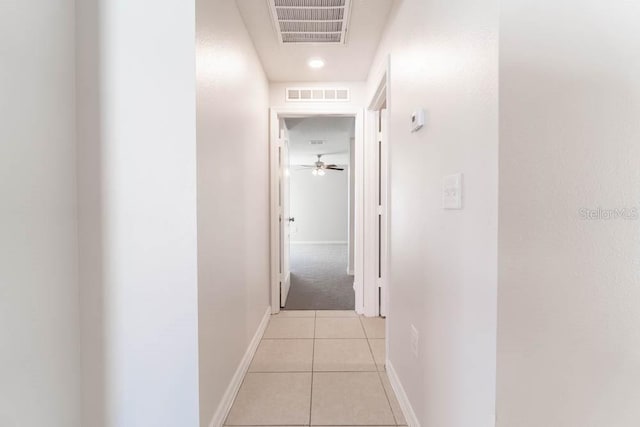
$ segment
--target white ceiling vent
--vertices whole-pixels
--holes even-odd
[[[346,102],[350,101],[350,90],[346,88],[298,88],[295,87],[286,89],[286,102]]]
[[[272,16],[279,41],[284,44],[298,44],[302,43],[313,44],[345,44],[348,25],[349,21],[351,0],[268,0]]]
[[[324,145],[325,143],[325,141],[323,140],[311,140],[309,141],[310,145],[318,146],[316,145]]]

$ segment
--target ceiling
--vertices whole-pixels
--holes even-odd
[[[355,133],[355,119],[347,117],[310,117],[308,118],[285,119],[289,135],[289,164],[294,165],[311,165],[317,161],[317,154],[323,154],[322,161],[328,164],[334,164],[345,165],[349,164],[349,149],[350,141]],[[310,140],[320,140],[325,143],[319,145],[311,145]]]
[[[269,80],[273,82],[355,81],[365,81],[394,0],[351,0],[350,24],[347,31],[346,44],[297,44],[289,45],[281,43],[278,38],[269,8],[269,0],[236,0],[241,15],[258,53]],[[322,58],[326,65],[321,69],[310,69],[307,64],[309,58]]]

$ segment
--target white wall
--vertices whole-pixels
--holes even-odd
[[[208,426],[235,371],[269,304],[269,216],[268,83],[234,2],[219,0],[197,0],[197,75],[198,191],[200,382],[201,426]]]
[[[640,333],[639,223],[637,219],[584,220],[580,209],[640,209],[640,120],[640,40],[638,28],[639,2],[559,1],[549,4],[517,0],[503,3],[501,12],[500,55],[500,241],[498,376],[498,426],[637,427],[640,417]]]
[[[77,262],[77,240],[75,148],[74,61],[74,1],[29,1],[9,0],[0,3],[0,199],[0,361],[0,425],[4,427],[33,426],[80,427],[80,349]]]
[[[391,201],[390,234],[390,277],[389,356],[421,425],[427,427],[486,427],[494,425],[495,389],[497,252],[497,172],[498,148],[497,59],[498,1],[480,2],[469,0],[404,0],[396,5],[378,53],[367,91],[372,94],[378,83],[379,66],[391,55],[389,115]],[[446,211],[442,209],[442,178],[457,172],[464,173],[464,210]],[[414,134],[409,133],[410,113],[421,106],[427,110],[428,122],[424,129]],[[419,357],[413,358],[410,343],[410,327],[413,323],[420,332]]]
[[[196,177],[195,94],[195,3],[175,0],[160,0],[150,10],[148,2],[138,0],[93,0],[78,3],[78,119],[81,277],[85,399],[84,426],[195,426],[199,424],[198,407]]]
[[[296,219],[292,226],[291,242],[347,242],[349,238],[348,210],[349,194],[348,166],[343,172],[328,171],[325,176],[313,176],[309,169],[297,170],[293,165],[290,177],[290,215]]]
[[[306,242],[348,242],[350,226],[349,219],[349,183],[350,144],[355,132],[355,119],[346,117],[312,117],[304,118],[287,119],[289,142],[289,153],[291,177],[290,196],[291,207],[290,214],[297,219],[292,225],[291,241]],[[324,176],[313,176],[310,170],[300,170],[300,165],[315,164],[317,154],[324,154],[321,160],[328,164],[337,164],[344,167],[346,171],[336,172],[329,172]],[[316,146],[310,145],[309,140],[323,140],[324,144]]]

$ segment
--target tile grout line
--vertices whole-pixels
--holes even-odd
[[[312,347],[311,380],[310,400],[309,417],[309,426],[311,426],[312,422],[313,398],[314,373],[315,353],[316,334],[317,320],[317,311],[314,311],[314,318],[313,341]]]
[[[316,371],[316,373],[335,373],[339,374],[344,373],[375,373],[379,371],[375,370],[329,370],[325,371],[321,370]],[[250,374],[308,374],[312,373],[312,371],[255,371]]]
[[[236,400],[242,389],[248,376],[252,373],[251,371],[251,367],[257,355],[263,340],[262,337],[259,343],[254,354],[253,355],[246,372],[243,377],[235,397],[234,396],[233,402],[224,420],[223,425],[227,425],[227,422],[236,403]],[[270,316],[265,332],[269,325],[272,320]]]
[[[355,337],[350,338],[346,337],[340,338],[315,338],[316,341],[327,341],[331,340],[338,341],[345,341],[352,340],[350,341],[380,340],[384,340],[384,338],[375,338],[371,339]],[[263,341],[311,341],[315,339],[307,337],[308,338],[271,338],[262,340]]]
[[[384,382],[382,378],[382,372],[386,373],[386,366],[384,366],[385,371],[379,371],[375,362],[375,359],[371,345],[370,338],[367,338],[367,343],[372,357],[374,361],[374,365],[376,366],[376,370],[378,378],[382,387],[394,421],[396,426],[398,426],[398,420],[393,410],[393,407],[385,386],[384,387]],[[369,336],[366,333],[366,329],[364,328],[364,324],[361,317],[360,319],[363,329],[365,329],[365,335]],[[386,359],[386,350],[385,352],[385,361]],[[385,339],[386,341],[386,336]]]
[[[367,340],[369,339],[368,336],[366,329],[362,320],[362,316],[359,316],[358,318],[362,329],[364,333],[364,335]]]
[[[329,373],[369,373],[376,372],[379,381],[390,409],[394,424],[389,423],[389,425],[405,427],[399,423],[398,419],[394,413],[390,398],[384,383],[382,375],[386,371],[379,371],[376,363],[371,341],[373,339],[380,339],[378,338],[368,338],[362,317],[358,316],[360,325],[363,330],[365,338],[317,338],[317,319],[319,318],[316,310],[315,317],[306,317],[314,319],[312,343],[311,380],[309,419],[308,424],[295,424],[287,425],[287,427],[331,427],[318,425],[314,426],[312,417],[313,413],[313,393],[314,377],[316,372]],[[316,341],[331,340],[345,340],[361,341],[366,339],[375,370],[369,371],[353,371],[349,370],[345,371],[317,371],[315,368],[315,349]],[[254,372],[247,372],[242,381],[243,386],[249,373],[264,374],[301,373],[309,373],[309,371],[258,371]],[[351,424],[346,427],[380,427],[378,426],[360,424]],[[259,427],[254,425],[231,426],[225,423],[225,427]],[[310,338],[289,338],[289,340],[301,340],[308,341]],[[252,359],[251,366],[257,355],[257,350]],[[271,338],[271,340],[277,340],[283,338]],[[263,338],[260,343],[268,339]]]

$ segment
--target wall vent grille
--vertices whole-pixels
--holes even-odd
[[[278,39],[282,44],[345,44],[350,13],[351,0],[268,0]]]
[[[293,87],[291,88],[286,88],[286,102],[346,102],[350,101],[350,90],[346,88],[304,88]]]

